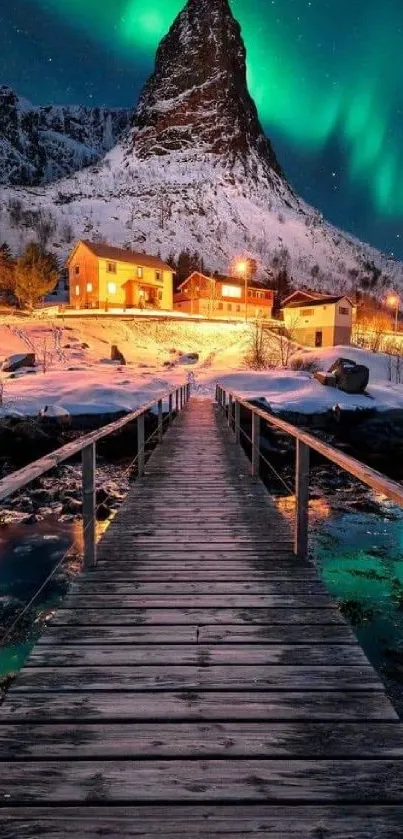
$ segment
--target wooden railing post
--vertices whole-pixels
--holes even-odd
[[[253,412],[252,413],[252,476],[257,477],[259,476],[260,468],[260,417]]]
[[[82,481],[83,503],[83,524],[84,546],[84,568],[87,569],[96,566],[96,459],[96,447],[94,443],[82,449]]]
[[[145,460],[145,417],[142,413],[137,420],[137,439],[138,443],[137,447],[138,453],[138,473],[139,477],[144,474]]]
[[[163,439],[163,405],[162,400],[158,400],[158,441],[161,443]]]
[[[181,386],[180,389],[180,409],[182,412],[183,406],[183,386]]]
[[[190,382],[188,382],[186,388],[187,386],[187,401],[191,400],[190,399],[191,393],[191,386]]]
[[[296,513],[295,528],[294,551],[297,557],[301,559],[306,559],[308,555],[309,504],[309,471],[310,451],[308,446],[297,438],[296,443]]]
[[[177,414],[179,411],[179,389],[177,388],[175,392],[175,410]]]
[[[229,394],[228,411],[228,425],[231,430],[232,430],[232,423],[233,419],[232,410],[233,399],[232,398],[232,394]]]
[[[240,442],[240,404],[236,398],[235,400],[235,441],[238,445]]]
[[[169,398],[169,414],[168,421],[170,425],[172,423],[173,403],[173,395],[174,394],[170,393]]]

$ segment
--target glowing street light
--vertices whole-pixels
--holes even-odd
[[[399,331],[398,330],[398,323],[400,303],[400,299],[398,294],[392,293],[387,297],[386,302],[388,306],[395,309],[395,332]]]
[[[245,288],[245,322],[249,321],[248,320],[248,305],[247,301],[248,291],[248,276],[249,264],[247,260],[243,259],[238,259],[235,263],[235,273],[240,276],[244,278]]]

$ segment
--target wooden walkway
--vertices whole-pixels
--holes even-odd
[[[0,837],[4,839],[122,837],[210,837],[269,837],[273,839],[393,839],[403,835],[403,730],[378,678],[311,565],[293,559],[288,527],[260,482],[249,477],[249,466],[210,402],[193,399],[150,459],[144,478],[138,481],[100,544],[98,567],[79,578],[9,693],[0,717]]]

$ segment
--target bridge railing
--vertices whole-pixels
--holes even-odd
[[[137,453],[131,465],[137,465],[137,472],[140,477],[144,472],[146,447],[151,438],[157,437],[158,443],[162,441],[164,430],[164,403],[168,403],[168,424],[172,422],[174,412],[180,412],[190,398],[190,384],[186,383],[165,393],[118,420],[108,424],[98,430],[87,434],[0,480],[0,502],[5,500],[46,473],[80,453],[82,460],[83,537],[84,541],[84,568],[93,567],[96,563],[96,446],[98,442],[118,432],[131,423],[137,420]],[[157,429],[146,440],[145,435],[145,415],[156,408],[158,416]]]
[[[296,443],[295,484],[296,509],[294,535],[294,553],[303,560],[308,554],[310,450],[315,451],[353,476],[363,483],[403,507],[403,486],[385,476],[354,458],[342,452],[293,425],[265,412],[219,382],[216,388],[216,401],[227,418],[229,427],[234,433],[236,443],[240,443],[241,433],[241,408],[251,413],[252,424],[251,445],[251,469],[254,476],[259,477],[262,454],[260,448],[260,437],[261,423],[273,427],[295,439]]]

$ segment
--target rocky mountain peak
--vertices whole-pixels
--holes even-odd
[[[282,174],[270,142],[265,136],[259,120],[256,107],[248,91],[246,77],[246,52],[239,25],[232,13],[228,0],[189,0],[162,41],[157,52],[155,70],[143,89],[135,116],[132,144],[140,158],[197,148],[205,152],[225,158],[228,165],[240,161],[248,168],[252,158],[257,156],[264,168]]]

